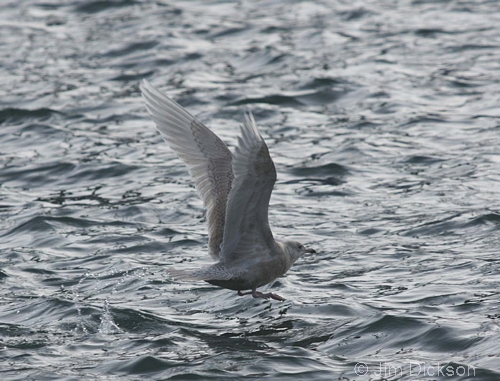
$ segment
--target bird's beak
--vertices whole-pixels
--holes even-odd
[[[311,249],[307,249],[306,252],[308,253],[315,254],[316,252],[314,249],[310,248]]]

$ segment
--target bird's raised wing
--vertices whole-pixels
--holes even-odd
[[[223,238],[227,201],[233,179],[232,161],[233,155],[222,140],[177,103],[157,90],[145,79],[141,85],[142,94],[149,112],[158,129],[170,147],[185,164],[194,180],[206,208],[209,234],[209,250],[212,257],[219,258],[220,249]]]
[[[229,194],[227,205],[221,260],[229,262],[264,255],[272,255],[274,246],[276,246],[268,221],[268,208],[271,195],[276,178],[276,172],[274,164],[269,154],[268,148],[258,130],[253,116],[249,113],[245,115],[245,122],[241,128],[242,136],[238,138],[238,142],[232,162],[234,177],[232,188]]]

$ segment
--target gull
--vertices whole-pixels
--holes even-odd
[[[314,249],[304,247],[301,243],[289,240],[275,240],[268,221],[268,210],[270,198],[276,179],[276,170],[267,146],[259,132],[251,112],[246,113],[234,155],[220,138],[176,102],[156,89],[148,81],[143,80],[141,90],[148,112],[165,141],[187,167],[206,208],[209,238],[208,243],[210,256],[218,263],[201,268],[189,270],[173,270],[167,271],[173,278],[181,280],[201,280],[220,287],[237,291],[238,296],[251,294],[255,298],[273,299],[281,301],[286,300],[277,294],[260,292],[256,289],[265,285],[284,275],[299,258],[307,253],[315,253]]]

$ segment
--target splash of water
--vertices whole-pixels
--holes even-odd
[[[114,320],[110,298],[113,295],[121,292],[120,287],[126,283],[138,278],[145,283],[150,281],[145,275],[144,269],[130,270],[121,271],[113,266],[108,270],[101,272],[86,272],[82,278],[71,289],[72,300],[74,303],[77,313],[77,324],[74,330],[75,333],[80,333],[87,334],[91,333],[89,325],[82,311],[85,306],[84,301],[98,296],[98,293],[111,287],[111,289],[104,298],[99,318],[100,322],[98,332],[102,334],[114,334],[123,333],[123,331]],[[103,283],[102,278],[116,275],[121,273],[120,278],[109,280]],[[89,290],[84,292],[82,289],[87,281],[94,282]]]
[[[102,334],[108,335],[113,334],[123,333],[123,332],[114,321],[111,311],[111,307],[108,299],[105,299],[103,308],[103,312],[100,317],[101,323],[98,330]]]

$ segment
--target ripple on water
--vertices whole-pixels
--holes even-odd
[[[449,380],[500,380],[498,229],[499,225],[498,126],[499,65],[497,3],[489,1],[461,2],[414,1],[410,2],[265,2],[150,2],[130,0],[54,3],[6,2],[0,14],[1,53],[7,63],[0,67],[0,326],[2,374],[6,379],[223,379],[350,380],[379,379],[373,374],[356,377],[353,366],[362,361],[375,369],[381,363],[405,366],[411,361],[448,364],[455,370],[473,365],[475,377],[455,376]],[[291,237],[315,248],[317,253],[299,260],[286,276],[266,288],[287,298],[283,304],[253,299],[200,282],[176,282],[167,275],[168,268],[191,268],[209,264],[204,210],[187,172],[155,130],[141,99],[138,82],[146,76],[234,147],[245,107],[252,110],[277,166],[278,180],[271,202],[270,223],[277,238]],[[388,379],[415,380],[407,370]]]

